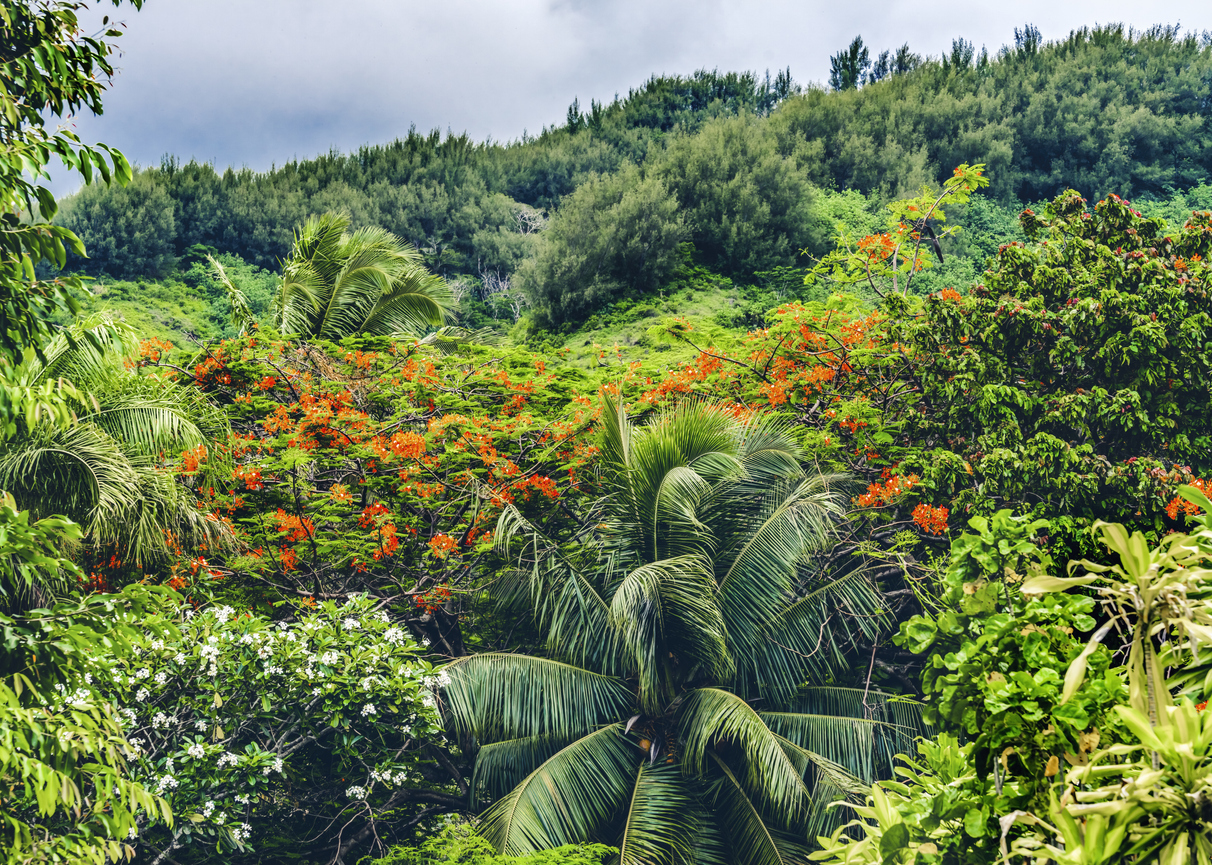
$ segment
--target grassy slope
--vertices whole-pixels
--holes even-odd
[[[211,339],[221,335],[211,319],[212,304],[209,298],[184,283],[147,281],[129,282],[102,279],[90,284],[91,292],[79,299],[84,314],[107,311],[130,323],[142,337],[165,339],[182,348],[191,347],[196,344],[195,339]]]

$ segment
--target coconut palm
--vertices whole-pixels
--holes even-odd
[[[290,254],[284,263],[272,323],[278,331],[313,338],[337,339],[356,334],[422,336],[451,317],[454,301],[445,281],[426,270],[416,249],[381,228],[362,228],[350,233],[348,213],[329,213],[308,219],[296,233]],[[213,261],[217,275],[232,300],[233,322],[245,329],[252,318],[245,298]]]
[[[66,379],[89,396],[78,405],[78,420],[68,426],[33,417],[0,447],[0,488],[12,494],[19,506],[39,517],[60,514],[82,524],[85,545],[116,546],[132,561],[148,564],[164,554],[169,533],[181,540],[222,541],[220,527],[200,513],[192,496],[162,466],[185,450],[225,439],[229,429],[225,416],[197,391],[156,377],[138,374],[124,363],[137,347],[138,339],[128,326],[102,317],[92,317],[53,339],[39,357],[31,354],[12,376],[19,386],[36,389],[43,383]],[[211,460],[222,459],[220,452],[211,451]]]
[[[475,791],[493,802],[483,816],[483,832],[504,853],[519,854],[577,841],[600,840],[620,848],[622,864],[690,862],[774,865],[803,860],[808,840],[836,814],[827,804],[859,794],[906,747],[916,726],[912,707],[873,690],[809,685],[838,680],[857,641],[872,641],[886,622],[882,595],[861,572],[827,578],[813,573],[810,561],[845,510],[844,479],[802,470],[802,455],[784,427],[764,416],[741,422],[710,405],[687,405],[644,426],[634,426],[620,406],[605,403],[602,457],[612,490],[597,524],[600,543],[589,555],[575,545],[558,545],[509,508],[498,525],[499,544],[521,543],[518,573],[498,592],[525,597],[546,640],[543,656],[485,652],[447,666],[446,709],[452,729],[476,746]]]

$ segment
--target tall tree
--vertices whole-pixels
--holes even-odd
[[[830,67],[829,86],[836,91],[856,89],[863,80],[864,74],[870,66],[869,51],[860,36],[856,36],[847,48],[830,58]]]
[[[600,840],[620,848],[622,863],[676,862],[783,863],[800,856],[831,801],[858,793],[906,742],[907,727],[883,694],[804,684],[838,680],[853,642],[874,639],[884,618],[882,595],[860,572],[838,577],[814,574],[808,563],[846,507],[840,479],[803,471],[800,452],[786,430],[766,417],[737,422],[726,410],[691,403],[637,428],[619,405],[606,401],[601,446],[612,489],[601,524],[600,543],[585,552],[558,547],[511,509],[499,521],[499,544],[523,540],[519,571],[501,593],[529,606],[546,638],[546,657],[498,653],[469,656],[450,665],[447,697],[451,726],[479,743],[475,781],[494,803],[484,816],[485,835],[505,853],[522,853],[577,841]]]

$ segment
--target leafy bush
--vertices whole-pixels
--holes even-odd
[[[603,845],[567,845],[544,851],[520,856],[498,855],[486,839],[474,833],[467,824],[457,823],[447,827],[417,847],[395,847],[387,856],[370,861],[367,865],[604,865],[618,851]]]
[[[595,309],[626,295],[655,291],[678,261],[677,250],[684,230],[677,202],[659,179],[627,165],[614,175],[591,178],[564,201],[546,230],[540,235],[535,257],[527,261],[517,273],[517,282],[529,299],[541,324],[554,327],[584,319]]]

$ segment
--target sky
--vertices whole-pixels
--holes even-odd
[[[962,37],[993,52],[1013,40],[1014,28],[1032,22],[1047,40],[1063,38],[1075,27],[1118,21],[1140,28],[1162,23],[1197,32],[1212,30],[1212,6],[1204,0],[1097,0],[1019,0],[1015,2],[862,0],[426,0],[148,0],[140,12],[124,5],[115,17],[127,25],[115,63],[118,69],[100,117],[87,114],[69,120],[83,139],[117,146],[137,165],[157,165],[165,154],[257,170],[336,149],[345,151],[406,135],[409,127],[468,133],[473,139],[507,141],[562,121],[572,99],[608,101],[656,74],[686,74],[698,69],[774,71],[788,67],[798,82],[825,82],[831,56],[860,34],[874,53],[906,43],[918,54],[937,55],[949,50],[953,38]],[[71,192],[80,181],[63,171],[52,179],[56,194]]]

